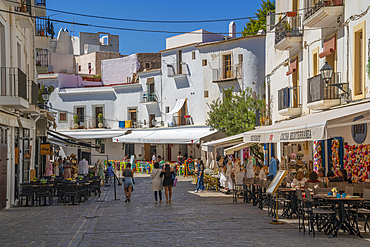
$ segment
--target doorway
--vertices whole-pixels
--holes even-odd
[[[150,114],[149,117],[149,126],[150,128],[155,127],[155,122],[156,124],[155,119],[155,114]]]
[[[103,114],[103,108],[102,106],[100,107],[95,107],[95,128],[99,128],[99,114]]]
[[[0,210],[6,207],[7,191],[7,133],[8,135],[7,127],[3,126],[0,126],[0,177]]]

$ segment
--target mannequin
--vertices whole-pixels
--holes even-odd
[[[254,158],[250,157],[248,163],[247,162],[246,173],[246,178],[254,178],[253,163],[253,159]]]
[[[59,165],[60,165],[58,161],[58,160],[57,158],[54,162],[54,174],[55,176],[59,176]]]
[[[84,158],[82,158],[84,159],[79,162],[78,173],[80,175],[87,175],[88,173],[88,161]]]
[[[46,176],[51,176],[53,173],[53,165],[52,160],[48,160],[50,161],[47,161],[46,166],[45,164]]]
[[[231,189],[233,188],[233,184],[231,176],[232,170],[233,169],[232,166],[232,162],[233,161],[229,160],[226,167],[226,188]]]

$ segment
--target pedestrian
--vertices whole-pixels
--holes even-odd
[[[158,157],[158,161],[157,159],[158,163],[162,161],[162,157],[160,155],[156,156]]]
[[[199,192],[203,192],[204,190],[204,166],[203,162],[199,157],[198,159],[197,174],[198,180],[197,187],[195,191],[195,193]]]
[[[275,158],[277,157],[273,156],[271,159],[269,167],[269,173],[268,177],[270,180],[274,180],[272,179],[276,176],[277,170],[277,163]]]
[[[125,203],[126,202],[130,202],[131,197],[131,193],[133,184],[133,172],[131,168],[131,164],[129,163],[127,163],[126,168],[123,172],[122,174],[124,178],[124,190],[126,197]]]
[[[181,151],[180,151],[178,156],[177,157],[179,166],[180,165],[182,165],[183,159],[184,158],[181,154]]]
[[[172,190],[174,177],[176,176],[173,170],[168,162],[166,162],[165,165],[165,169],[163,169],[160,175],[160,177],[163,177],[163,185],[165,188],[165,194],[167,202],[167,203],[171,203],[172,201]]]
[[[141,162],[142,161],[144,161],[144,159],[140,153],[137,160]]]
[[[150,176],[151,179],[153,179],[151,189],[154,193],[155,199],[155,204],[157,204],[158,199],[157,194],[159,194],[159,199],[161,204],[162,202],[162,197],[163,183],[160,175],[161,175],[162,168],[161,170],[159,164],[157,161],[154,165],[154,168]]]
[[[156,154],[154,153],[152,157],[152,161],[155,162],[156,160]]]

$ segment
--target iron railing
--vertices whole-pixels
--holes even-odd
[[[307,9],[305,14],[304,15],[304,19],[308,19],[309,18],[313,15],[319,10],[323,7],[336,6],[342,6],[343,4],[343,0],[319,0],[317,3],[311,6],[307,6],[306,10]]]
[[[190,125],[194,125],[194,122],[192,117],[187,115],[177,115],[179,116],[174,116],[173,119],[173,126],[181,126]]]
[[[54,23],[50,21],[49,18],[42,18],[40,17],[35,19],[35,35],[38,36],[51,36],[51,38],[53,38],[55,34],[53,24]]]
[[[241,64],[236,64],[238,65],[232,65],[219,68],[215,69],[212,69],[212,80],[213,82],[217,82],[225,80],[239,79],[242,78],[242,68]]]
[[[299,15],[294,16],[296,17],[288,17],[286,14],[275,26],[275,45],[279,43],[282,40],[287,37],[297,37],[302,36],[302,25],[301,16]]]
[[[22,72],[19,68],[9,67],[0,67],[1,89],[1,96],[23,97],[26,101],[27,99],[27,83],[26,74]]]
[[[37,48],[36,51],[36,66],[47,67],[48,67],[48,51],[47,49],[43,49]]]
[[[289,108],[300,108],[301,106],[301,87],[287,87],[278,91],[278,110],[281,110]]]
[[[24,4],[24,5],[26,8],[26,13],[27,11],[29,15],[32,16],[32,5],[31,0],[26,0]],[[21,7],[15,7],[15,11],[21,12]]]
[[[179,75],[184,75],[188,74],[187,71],[187,64],[183,63],[179,64],[177,63],[173,63],[171,64],[167,64],[167,74],[169,77]]]
[[[310,103],[322,100],[339,99],[340,99],[340,95],[339,90],[337,87],[333,86],[327,86],[325,81],[322,77],[321,75],[318,75],[308,79],[308,98],[307,102]],[[328,83],[329,84],[327,85],[340,83],[340,73],[333,73],[332,77]]]
[[[35,5],[42,6],[46,6],[46,0],[35,0],[34,3],[35,1]]]
[[[146,91],[142,91],[140,96],[141,100],[141,102],[145,103],[146,102],[157,102],[158,100],[157,94],[155,93],[149,93]]]

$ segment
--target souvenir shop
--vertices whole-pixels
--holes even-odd
[[[269,164],[271,157],[275,155],[279,160],[283,160],[288,171],[292,176],[299,168],[307,171],[316,170],[320,167],[324,168],[326,172],[331,169],[337,174],[340,168],[345,168],[354,182],[370,182],[370,138],[367,134],[368,123],[370,122],[370,102],[349,105],[335,109],[307,115],[306,116],[286,121],[252,131],[244,133],[243,140],[245,143],[256,142],[264,143],[265,160],[265,164]]]

